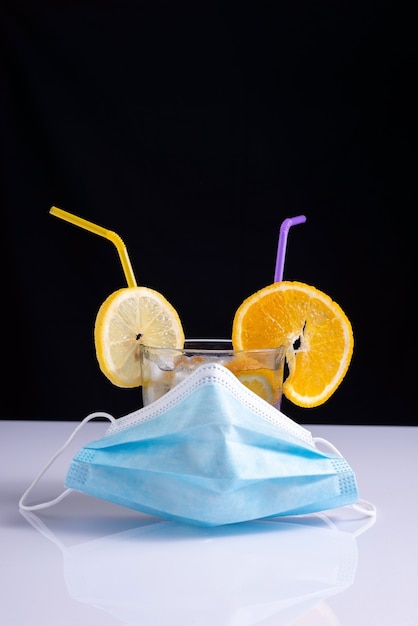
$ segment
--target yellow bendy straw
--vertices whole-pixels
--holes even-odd
[[[89,231],[105,238],[112,242],[116,246],[120,259],[128,286],[129,287],[136,287],[137,285],[136,281],[126,247],[121,237],[114,232],[106,229],[93,223],[54,206],[50,210],[51,214]]]

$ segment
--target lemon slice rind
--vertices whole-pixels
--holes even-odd
[[[184,333],[180,319],[174,307],[158,292],[146,287],[127,287],[119,290],[111,294],[102,304],[97,314],[94,329],[94,339],[97,359],[102,372],[115,386],[129,388],[141,386],[141,371],[139,357],[139,347],[141,343],[152,346],[179,348],[184,346]]]

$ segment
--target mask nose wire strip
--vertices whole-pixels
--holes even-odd
[[[42,503],[30,505],[24,504],[27,497],[38,483],[42,477],[60,455],[69,445],[76,435],[87,422],[95,418],[102,417],[107,419],[111,422],[115,422],[116,420],[112,415],[102,412],[94,412],[83,419],[60,449],[55,453],[35,478],[19,500],[19,509],[26,511],[32,511],[47,508],[59,502],[69,494],[73,489],[65,489],[59,496],[49,501]]]

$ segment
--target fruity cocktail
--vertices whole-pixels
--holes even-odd
[[[319,406],[333,394],[344,378],[351,360],[354,342],[351,324],[341,307],[326,294],[314,287],[301,282],[281,280],[284,247],[278,240],[281,263],[276,264],[275,282],[261,289],[244,300],[237,310],[232,323],[231,344],[227,346],[228,356],[219,353],[219,345],[210,347],[216,359],[223,359],[222,364],[233,372],[237,378],[259,396],[279,408],[281,392],[294,404],[305,407]],[[50,212],[54,215],[110,240],[117,248],[128,286],[110,294],[100,307],[95,321],[94,334],[96,354],[101,371],[116,387],[143,387],[144,403],[149,403],[176,384],[175,369],[180,366],[182,376],[193,370],[199,362],[194,355],[186,354],[192,348],[186,342],[181,320],[175,308],[158,291],[137,285],[125,247],[119,236],[110,231],[53,206]],[[155,354],[164,352],[169,355],[169,368],[155,366]],[[273,365],[259,357],[263,351],[277,354]],[[156,372],[161,379],[161,388],[155,393],[153,380]],[[284,358],[289,372],[283,382]],[[300,223],[306,219],[294,218],[293,224]],[[282,223],[287,227],[293,223],[291,219]],[[150,374],[151,361],[155,372]]]
[[[199,366],[209,363],[217,363],[227,368],[248,388],[276,408],[280,408],[285,358],[285,347],[244,350],[234,350],[231,340],[219,339],[186,339],[183,348],[179,349],[155,347],[140,343],[140,360],[141,368],[143,404],[147,405],[161,397],[184,379]]]

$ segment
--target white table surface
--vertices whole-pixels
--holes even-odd
[[[74,430],[76,422],[0,421],[0,622],[8,626],[92,626],[140,625],[145,626],[246,626],[251,624],[309,626],[416,626],[418,622],[418,427],[306,426],[314,436],[325,437],[337,447],[355,471],[361,496],[377,506],[376,523],[355,536],[365,520],[355,520],[350,509],[330,511],[333,527],[315,515],[302,519],[260,521],[228,527],[202,529],[151,517],[75,492],[53,507],[23,516],[18,509],[18,500],[40,470]],[[89,422],[48,472],[33,493],[40,500],[54,497],[62,491],[65,473],[72,456],[85,442],[102,437],[109,423]]]

